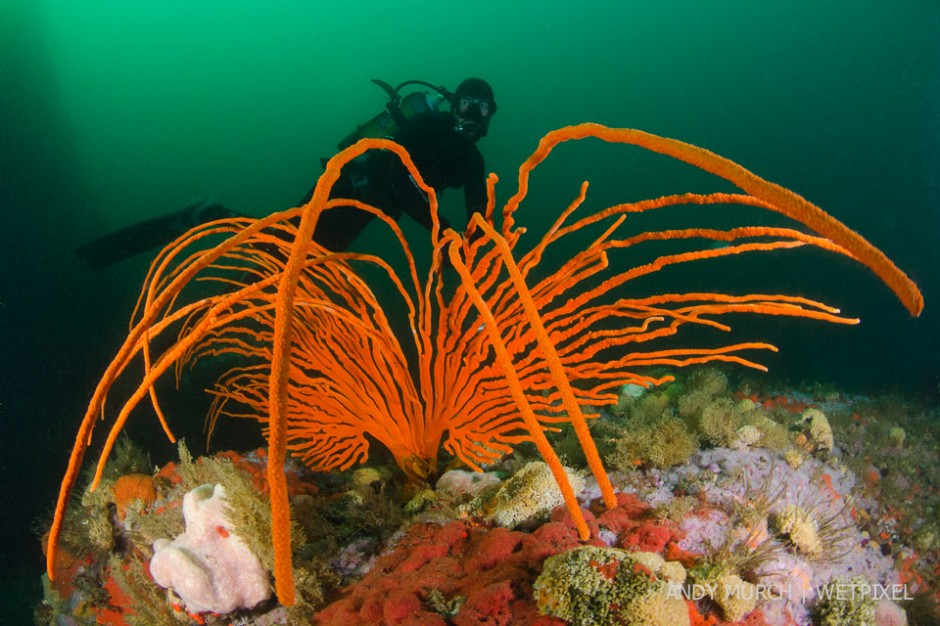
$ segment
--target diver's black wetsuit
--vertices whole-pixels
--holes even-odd
[[[424,179],[439,194],[446,188],[464,188],[468,221],[473,212],[483,212],[486,204],[485,173],[483,157],[474,142],[456,130],[453,116],[445,112],[427,112],[404,122],[392,138],[406,148]],[[386,151],[370,151],[345,167],[331,194],[333,198],[345,197],[371,204],[397,220],[404,212],[428,229],[431,225],[428,200],[414,182],[396,155]],[[221,218],[243,216],[215,202],[199,202],[173,214],[140,222],[104,236],[81,247],[76,252],[91,268],[103,268],[130,257],[165,245],[194,226]],[[372,219],[372,215],[351,207],[339,207],[323,213],[313,238],[330,250],[343,251],[350,245]],[[442,217],[442,227],[449,226]],[[311,197],[312,189],[303,201]]]
[[[483,212],[486,204],[485,170],[483,157],[476,145],[454,129],[453,116],[444,112],[429,112],[408,120],[392,138],[407,150],[425,181],[439,194],[446,188],[464,188],[468,221],[474,212]],[[333,189],[330,197],[347,197],[371,204],[396,220],[404,213],[428,229],[432,226],[428,200],[412,179],[396,154],[385,151],[371,151],[347,165]],[[341,207],[324,213],[318,222],[314,239],[328,249],[337,251],[346,249],[372,219],[371,215],[358,209]],[[449,227],[447,221],[441,216],[442,227]],[[312,190],[304,200],[309,200]]]

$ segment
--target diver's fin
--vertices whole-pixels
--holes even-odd
[[[240,216],[212,199],[194,203],[175,213],[136,223],[101,237],[79,247],[75,252],[92,269],[102,269],[135,255],[163,246],[194,226],[223,218]]]

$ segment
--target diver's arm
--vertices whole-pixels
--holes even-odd
[[[429,204],[425,201],[418,205],[410,203],[405,203],[404,212],[421,225],[430,231],[433,226]],[[440,223],[441,232],[449,228],[454,228],[440,211],[438,213],[438,219]]]
[[[477,151],[471,154],[466,169],[467,175],[464,184],[467,223],[468,225],[474,213],[485,214],[487,202],[485,167],[482,155]]]

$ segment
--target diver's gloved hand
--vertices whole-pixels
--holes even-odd
[[[448,225],[444,228],[442,224],[442,231],[449,229],[453,230],[458,233],[461,239],[463,240],[461,244],[462,251],[460,254],[461,258],[466,259],[466,250],[470,240],[467,237],[467,232],[460,232]],[[453,270],[454,266],[449,253],[449,246],[445,246],[443,250],[441,267],[446,270]]]

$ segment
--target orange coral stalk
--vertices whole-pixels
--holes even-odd
[[[557,145],[566,141],[592,137],[613,143],[635,144],[651,151],[671,156],[729,181],[752,196],[766,203],[766,207],[802,223],[815,232],[847,249],[850,255],[871,269],[896,295],[912,315],[918,316],[923,309],[923,297],[916,285],[883,253],[859,235],[831,216],[793,192],[763,179],[730,160],[696,146],[633,129],[617,129],[591,123],[585,123],[555,130],[543,137],[538,148],[520,167],[518,193],[507,202],[505,210],[511,213],[526,195],[529,174]]]
[[[568,381],[564,368],[553,343],[549,338],[538,309],[514,260],[508,243],[500,240],[495,230],[476,214],[472,220],[478,228],[495,242],[506,268],[511,282],[520,301],[552,378],[553,383],[560,392],[564,408],[585,453],[590,469],[598,481],[606,505],[610,508],[616,507],[616,498],[593,441],[589,433],[585,419]],[[494,318],[489,331],[495,347],[503,341],[498,336]],[[470,274],[462,271],[461,276],[464,286],[469,290],[474,286]],[[456,246],[451,244],[451,260],[459,270],[456,260]],[[587,539],[586,526],[582,518],[580,525],[582,539]],[[539,428],[526,418],[528,430],[533,433]],[[564,476],[564,472],[559,462],[554,474]],[[569,509],[580,516],[580,510],[569,502]],[[479,309],[483,303],[481,298],[475,295],[474,299]],[[503,363],[501,367],[506,376],[508,363]]]
[[[290,606],[294,601],[294,589],[291,568],[289,507],[286,479],[283,469],[287,447],[288,393],[290,377],[291,338],[294,301],[301,271],[307,258],[317,220],[344,165],[369,149],[386,149],[397,153],[414,177],[418,185],[430,198],[430,210],[436,221],[437,209],[435,191],[424,182],[406,151],[392,142],[380,140],[363,140],[330,160],[324,173],[319,179],[311,198],[305,207],[283,276],[279,282],[275,305],[275,320],[271,361],[268,477],[272,511],[272,539],[275,558],[275,584],[279,601]]]
[[[465,240],[452,231],[441,233],[435,192],[424,183],[404,148],[383,140],[364,140],[331,159],[308,204],[260,220],[226,219],[193,229],[166,248],[153,262],[133,316],[130,334],[99,384],[80,427],[60,491],[49,542],[48,569],[51,577],[67,502],[109,388],[139,354],[144,359],[144,377],[118,412],[97,467],[99,477],[115,439],[137,403],[149,394],[171,439],[153,385],[168,369],[220,355],[236,355],[247,361],[221,377],[208,420],[210,432],[220,414],[259,420],[268,437],[276,592],[284,605],[294,601],[284,458],[289,451],[317,471],[347,468],[368,458],[369,437],[389,449],[408,476],[425,479],[435,471],[441,446],[475,470],[495,461],[521,441],[533,441],[553,472],[583,538],[588,533],[576,497],[543,431],[571,423],[609,506],[614,493],[590,435],[582,406],[601,406],[616,401],[616,390],[627,382],[651,387],[671,379],[636,371],[650,365],[683,366],[722,360],[764,370],[744,352],[777,349],[760,341],[699,348],[642,349],[647,343],[678,334],[687,324],[725,332],[731,329],[717,318],[736,313],[801,317],[842,324],[857,323],[836,309],[807,298],[774,294],[734,295],[714,292],[625,294],[627,282],[689,263],[755,252],[813,246],[853,258],[871,268],[916,316],[924,305],[918,289],[881,252],[816,206],[703,149],[638,131],[585,124],[551,132],[519,170],[519,190],[503,208],[501,228],[495,224],[495,176],[489,177],[486,215],[471,219]],[[514,212],[527,193],[529,174],[560,142],[588,137],[633,144],[680,159],[733,182],[747,194],[683,194],[613,206],[570,222],[586,197],[587,183],[541,239],[524,255],[516,250],[525,230],[514,226]],[[328,198],[344,164],[373,148],[395,152],[430,199],[432,262],[421,281],[413,254],[396,223],[377,209],[352,200]],[[706,206],[736,203],[780,212],[816,232],[757,226],[661,230],[621,236],[629,214],[687,205]],[[345,205],[371,213],[388,228],[407,260],[402,277],[387,261],[370,254],[331,253],[311,241],[320,213]],[[665,241],[682,242],[692,249],[660,255],[633,267],[613,269],[607,256]],[[589,226],[598,226],[600,234],[575,254],[552,254],[549,247]],[[186,303],[186,287],[199,279],[216,283],[221,292]],[[156,354],[153,342],[176,330],[175,342]],[[196,248],[207,236],[229,236],[212,249]],[[445,257],[456,270],[457,278],[444,270]],[[381,279],[390,289],[375,289]]]
[[[490,336],[497,360],[508,383],[509,392],[519,408],[534,442],[552,472],[567,507],[572,514],[581,539],[586,541],[590,536],[590,531],[582,514],[574,492],[561,462],[550,445],[527,399],[513,363],[513,357],[499,333],[497,322],[480,293],[476,290],[472,276],[460,257],[456,245],[450,245],[449,252],[451,261],[461,277],[471,299],[483,318],[483,324]],[[605,478],[605,502],[611,508],[616,505],[616,499],[602,466],[598,474]],[[591,440],[592,462],[601,463]],[[578,420],[583,424],[584,419],[577,407]],[[613,505],[606,501],[608,494],[614,501]],[[456,234],[451,231],[451,236],[457,238]]]

